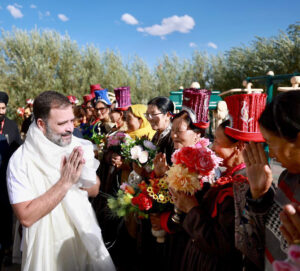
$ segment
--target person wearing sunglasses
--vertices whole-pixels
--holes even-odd
[[[95,93],[95,97],[93,101],[94,113],[96,117],[96,121],[97,129],[100,130],[101,134],[108,134],[111,130],[114,125],[111,121],[109,116],[110,110],[111,105],[112,105],[108,95],[108,91],[107,89],[103,89],[101,90],[97,90],[93,93]]]

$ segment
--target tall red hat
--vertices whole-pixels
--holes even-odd
[[[26,99],[26,104],[32,106],[34,102],[34,99],[28,98],[30,99]]]
[[[231,127],[226,127],[224,132],[228,135],[238,140],[247,141],[264,142],[264,139],[259,129],[258,119],[265,108],[267,95],[262,93],[253,93],[249,94],[238,94],[226,97],[225,100],[227,104],[229,110],[229,114],[231,119]]]
[[[196,119],[192,120],[196,126],[200,128],[204,128],[204,129],[209,127],[209,103],[211,94],[211,90],[188,88],[190,89],[185,89],[183,92],[183,97],[182,110],[185,110],[187,108],[192,109],[195,113]]]
[[[90,92],[92,95],[94,99],[95,97],[94,91],[95,92],[97,90],[102,90],[102,88],[100,84],[96,84],[94,85],[90,85]]]
[[[115,109],[122,110],[127,110],[131,105],[131,98],[130,87],[128,86],[126,87],[122,87],[114,89],[116,101],[116,105]]]
[[[67,96],[67,97],[72,105],[77,105],[79,101],[78,100],[76,97],[77,96],[71,95]]]
[[[91,94],[87,94],[83,96],[84,103],[86,104],[93,99],[93,95]]]

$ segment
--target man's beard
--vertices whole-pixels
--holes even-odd
[[[4,120],[5,116],[5,114],[0,114],[0,122],[2,122]]]
[[[67,136],[72,134],[71,132],[67,132],[63,134],[55,134],[51,129],[48,124],[47,122],[46,124],[46,135],[45,135],[50,141],[59,146],[63,147],[69,145],[71,143],[71,139],[70,141],[64,141],[62,137],[63,136]]]

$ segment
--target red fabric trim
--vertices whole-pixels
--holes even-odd
[[[242,163],[230,169],[227,169],[224,175],[227,175],[232,176],[235,172],[245,168],[246,166],[246,164],[244,163]]]
[[[265,255],[268,261],[272,264],[274,260],[273,256],[272,255],[266,247],[265,249]]]
[[[123,107],[119,108],[117,107],[113,110],[126,111],[128,110],[130,106],[126,106],[128,107]]]
[[[221,189],[219,192],[216,198],[214,206],[214,209],[211,215],[212,219],[213,218],[217,216],[217,208],[218,204],[221,204],[227,196],[233,197],[233,187],[227,187],[229,188]]]
[[[160,224],[163,230],[164,230],[168,233],[172,233],[171,232],[168,227],[167,224],[169,218],[171,214],[170,210],[169,212],[165,212],[160,214]]]
[[[5,118],[4,118],[1,124],[1,127],[0,134],[3,134],[3,131],[5,122]]]
[[[238,140],[245,141],[263,142],[265,142],[265,140],[260,132],[245,132],[229,127],[225,127],[225,134],[234,138]]]
[[[279,185],[279,187],[284,193],[291,202],[297,203],[299,204],[300,202],[295,199],[293,195],[293,190],[292,192],[290,188],[284,181],[283,179],[279,184],[278,187]]]
[[[205,129],[209,127],[209,122],[200,122],[198,123],[194,123],[192,124],[200,128]]]
[[[96,123],[100,122],[100,118],[99,120],[98,118],[92,122],[91,124],[93,127]]]

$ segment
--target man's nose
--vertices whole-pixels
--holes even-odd
[[[68,126],[66,127],[66,131],[69,132],[71,132],[72,133],[74,129],[74,122],[72,122],[68,123]]]

